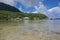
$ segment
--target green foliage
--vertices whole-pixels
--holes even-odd
[[[12,18],[16,18],[20,17],[21,18],[22,17],[22,13],[18,12],[14,12],[8,11],[0,10],[0,19],[7,19],[7,20]]]
[[[26,13],[14,12],[8,11],[0,10],[0,21],[1,19],[4,20],[8,20],[9,19],[10,20],[12,18],[20,18],[29,17],[31,19],[37,18],[42,19],[48,18],[48,17],[42,14],[36,14],[30,13]]]
[[[24,17],[30,17],[28,18],[32,19],[36,18],[43,19],[49,18],[47,16],[43,14],[39,14],[29,13],[24,13],[24,15],[23,13]]]

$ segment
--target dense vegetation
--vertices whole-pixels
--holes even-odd
[[[3,3],[0,2],[0,10],[10,11],[15,12],[21,12],[16,8],[7,4]]]
[[[38,19],[44,19],[48,18],[48,17],[44,15],[39,13],[34,13],[36,14],[32,13],[25,13],[24,12],[23,17],[29,17],[31,19],[38,18],[36,19],[40,18]]]
[[[40,18],[38,19],[43,19],[48,18],[48,17],[42,14],[38,14],[28,13],[23,13],[16,8],[12,6],[2,3],[0,3],[0,20],[9,20],[13,18],[13,19],[16,18],[14,19],[19,18],[23,19],[25,17],[29,17],[29,19]]]
[[[20,18],[29,17],[31,19],[37,18],[42,19],[44,19],[48,17],[42,14],[35,14],[31,13],[33,14],[29,13],[25,13],[15,12],[8,11],[0,10],[0,19],[6,19],[7,20],[13,18]]]
[[[21,13],[19,12],[14,12],[8,11],[0,10],[0,19],[8,19],[6,20],[13,18],[18,18],[22,17]]]

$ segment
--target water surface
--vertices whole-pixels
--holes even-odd
[[[0,40],[60,40],[60,20],[23,20],[21,21],[0,21]]]

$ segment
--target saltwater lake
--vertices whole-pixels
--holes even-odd
[[[21,21],[0,21],[0,40],[60,40],[60,20],[23,20]]]

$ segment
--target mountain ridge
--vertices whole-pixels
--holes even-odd
[[[10,11],[15,12],[22,12],[20,11],[16,8],[16,7],[8,5],[9,4],[1,3],[0,1],[0,10]]]

